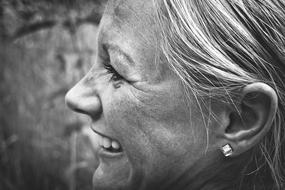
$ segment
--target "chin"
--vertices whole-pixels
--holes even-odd
[[[134,172],[132,165],[131,165],[126,157],[122,157],[114,161],[114,158],[109,158],[111,159],[106,158],[100,159],[100,163],[94,173],[92,181],[93,183],[93,189],[96,190],[130,190],[141,189],[142,175],[138,175],[139,172]]]

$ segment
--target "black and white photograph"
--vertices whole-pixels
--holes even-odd
[[[0,0],[0,190],[285,190],[285,0]]]

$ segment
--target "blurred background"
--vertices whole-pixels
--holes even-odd
[[[78,115],[67,109],[64,102],[65,93],[89,70],[96,51],[95,41],[99,23],[104,8],[105,0],[0,0],[0,190],[87,190],[92,189],[92,175],[97,163],[91,147],[92,134],[88,125],[88,118]]]

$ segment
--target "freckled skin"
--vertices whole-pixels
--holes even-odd
[[[94,189],[101,190],[122,189],[126,190],[143,189],[149,190],[154,189],[176,189],[172,186],[179,179],[181,180],[189,170],[194,174],[199,170],[194,166],[204,153],[206,145],[206,133],[199,110],[194,98],[187,103],[180,80],[170,71],[165,62],[161,61],[157,62],[157,58],[159,54],[157,30],[154,20],[154,7],[151,0],[131,0],[119,1],[113,0],[108,2],[105,13],[100,24],[100,29],[98,39],[98,54],[93,66],[90,71],[75,87],[70,90],[66,97],[67,104],[74,110],[89,115],[92,119],[92,128],[118,141],[123,149],[123,157],[112,159],[100,158],[100,163],[93,177]],[[117,44],[135,60],[135,66],[129,67],[118,64],[113,66],[126,78],[136,77],[140,80],[130,83],[121,80],[117,88],[115,84],[119,81],[112,81],[104,68],[100,58],[103,53],[102,46],[106,42]],[[187,174],[187,179],[194,176]]]

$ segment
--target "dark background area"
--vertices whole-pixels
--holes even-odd
[[[67,109],[64,102],[64,95],[90,68],[96,49],[95,43],[98,26],[104,7],[105,0],[17,0],[0,0],[0,190],[73,190],[77,189],[84,190],[92,189],[92,175],[97,163],[91,147],[92,134],[89,127],[87,118],[76,114]]]

